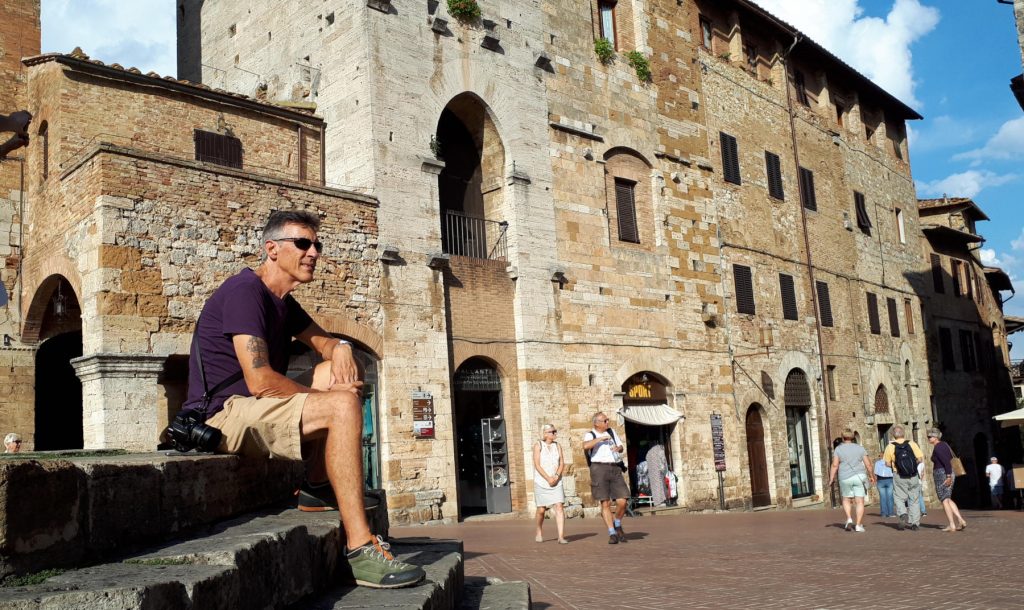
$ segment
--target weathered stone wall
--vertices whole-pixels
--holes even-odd
[[[26,194],[24,186],[26,154],[42,145],[38,133],[41,122],[36,118],[30,126],[31,147],[14,150],[0,165],[0,278],[9,300],[0,309],[0,338],[9,337],[10,345],[6,341],[0,342],[0,434],[18,432],[24,441],[23,451],[34,447],[34,419],[32,409],[34,398],[34,349],[20,345],[19,291],[21,286],[22,224],[23,206]],[[40,8],[38,0],[11,0],[0,5],[0,115],[27,109],[27,71],[20,61],[22,57],[39,54],[40,44]],[[0,132],[0,141],[5,141],[13,134]]]

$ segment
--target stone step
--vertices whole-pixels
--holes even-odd
[[[466,577],[460,610],[529,610],[531,606],[531,595],[529,583],[519,581],[505,582],[497,578],[471,577]]]
[[[45,609],[120,610],[155,608],[170,610],[308,607],[343,608],[382,607],[454,608],[461,593],[463,571],[461,542],[414,539],[392,541],[392,548],[403,561],[424,566],[430,580],[413,588],[389,591],[336,586],[340,550],[344,544],[336,513],[305,513],[292,509],[257,512],[215,525],[202,535],[123,557],[118,561],[61,573],[39,584],[0,589],[0,610],[40,610]],[[315,606],[324,598],[334,605]]]

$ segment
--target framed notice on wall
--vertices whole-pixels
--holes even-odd
[[[711,414],[711,425],[715,470],[721,472],[726,470],[724,432],[722,418],[720,414]]]
[[[414,437],[418,439],[431,439],[435,438],[435,430],[434,409],[432,395],[427,392],[417,392],[411,392],[413,411],[413,427]]]

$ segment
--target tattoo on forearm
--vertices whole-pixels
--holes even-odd
[[[247,343],[247,349],[252,357],[252,364],[253,368],[260,368],[268,366],[269,358],[268,347],[266,341],[258,337],[250,337]]]

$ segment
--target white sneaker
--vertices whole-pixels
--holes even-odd
[[[866,531],[863,525],[856,525],[855,530],[856,532],[860,532],[862,533]]]
[[[848,519],[845,524],[844,529],[847,531],[851,531],[853,528],[854,523],[853,523],[852,519]]]

